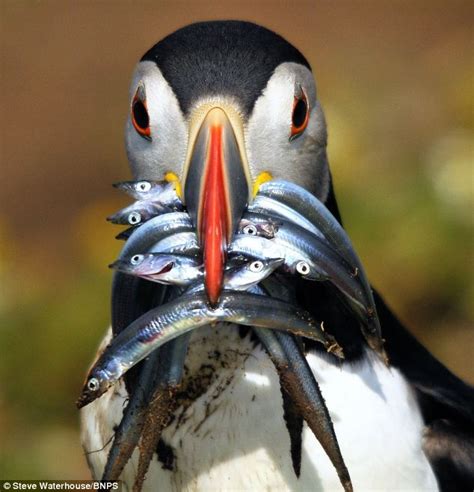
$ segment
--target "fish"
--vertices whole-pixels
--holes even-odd
[[[145,200],[155,201],[175,210],[183,210],[183,204],[176,191],[175,183],[166,181],[138,180],[140,181],[125,181],[114,183],[113,187],[118,189],[126,193],[137,201],[147,201]]]
[[[238,291],[247,290],[256,285],[270,275],[285,262],[283,258],[270,258],[263,260],[256,260],[248,262],[241,266],[231,267],[224,272],[224,277],[223,286],[224,290],[229,290]]]
[[[379,354],[385,364],[389,366],[389,359],[384,349],[380,323],[377,313],[372,290],[363,266],[350,240],[341,225],[322,202],[309,192],[297,184],[281,180],[271,180],[260,184],[254,207],[250,206],[249,210],[257,212],[265,211],[265,206],[273,205],[272,210],[277,217],[281,217],[296,223],[303,227],[310,225],[313,229],[307,229],[314,233],[314,229],[320,232],[341,256],[353,267],[353,271],[361,278],[363,284],[368,287],[366,294],[368,295],[371,307],[370,317],[367,324],[363,328],[363,333],[370,347]],[[296,221],[290,213],[299,215]],[[274,202],[280,204],[275,206]]]
[[[355,268],[361,266],[360,261],[349,238],[340,224],[323,203],[305,189],[297,184],[281,180],[271,180],[262,184],[259,188],[257,196],[264,197],[277,201],[280,205],[285,206],[294,213],[298,214],[305,223],[309,223],[332,244],[335,250],[350,264]],[[292,222],[299,223],[293,220],[294,216],[283,217]]]
[[[170,207],[161,203],[149,200],[137,201],[130,205],[107,217],[107,221],[108,221],[114,224],[136,226],[142,224],[156,216],[173,212],[174,210]]]
[[[288,303],[259,295],[239,292],[223,292],[219,304],[214,308],[209,306],[207,296],[203,294],[184,296],[147,312],[114,337],[112,341],[89,371],[83,390],[77,402],[78,409],[98,398],[132,367],[156,349],[168,341],[202,326],[222,321],[244,325],[285,330],[297,335],[309,338],[323,344],[327,351],[340,358],[344,357],[342,350],[334,338],[330,335],[305,311]]]
[[[183,212],[174,212],[167,214],[155,217],[138,228],[129,238],[122,249],[119,259],[135,254],[151,252],[160,252],[160,248],[152,248],[170,236],[182,233],[189,233],[195,236],[194,229],[190,218],[188,214]],[[129,324],[127,312],[129,305],[137,304],[136,293],[137,285],[143,282],[140,278],[134,277],[117,271],[114,275],[112,283],[112,329],[115,334]],[[194,252],[199,252],[196,239]],[[128,320],[124,324],[124,320]]]
[[[318,440],[334,466],[345,491],[349,492],[353,490],[350,476],[341,453],[330,415],[318,384],[300,346],[291,334],[275,330],[267,330],[259,328],[253,328],[254,332],[268,353],[279,375],[280,383],[290,396],[298,411],[306,422]]]
[[[259,223],[255,223],[244,215],[240,222],[238,226],[237,233],[251,235],[257,235],[268,239],[272,239],[275,235],[278,229],[278,222],[269,218],[265,221],[260,221]]]
[[[103,481],[118,480],[121,473],[129,460],[141,437],[146,444],[150,444],[150,433],[155,435],[158,427],[155,422],[167,421],[166,416],[161,410],[161,420],[157,414],[156,402],[159,394],[164,393],[168,395],[173,395],[181,382],[190,334],[185,334],[169,342],[152,353],[144,362],[135,390],[129,400],[121,421],[114,435],[114,440],[110,449],[102,477]],[[146,425],[149,413],[153,414],[155,425],[150,426]],[[147,439],[143,438],[143,429],[147,430]],[[155,444],[153,451],[157,448]],[[170,404],[167,398],[166,403]]]
[[[115,431],[113,443],[110,449],[102,477],[102,480],[117,480],[130,458],[134,450],[138,443],[144,427],[148,408],[152,395],[154,387],[154,381],[158,372],[159,362],[168,348],[168,344],[151,354],[149,358],[145,360],[138,379],[138,383],[124,410],[123,416],[119,425]]]
[[[180,232],[167,236],[150,247],[150,252],[154,252],[174,254],[179,254],[198,257],[202,256],[202,251],[195,232]]]
[[[257,236],[249,236],[244,234],[240,234],[235,236],[228,248],[228,254],[232,257],[249,257],[255,259],[265,260],[274,257],[279,257],[284,259],[283,268],[288,273],[297,274],[301,268],[300,262],[305,262],[311,270],[307,273],[306,278],[317,281],[325,281],[329,279],[329,275],[318,265],[313,262],[305,255],[300,251],[294,251],[294,248],[290,248],[280,242],[277,242],[273,239],[267,239]]]
[[[127,274],[137,276],[155,282],[169,285],[186,286],[204,276],[202,265],[196,258],[185,255],[160,253],[144,253],[122,257],[108,266],[111,268]]]
[[[321,238],[325,237],[323,233],[309,220],[292,208],[285,204],[271,197],[263,195],[259,192],[254,199],[249,205],[247,209],[248,212],[260,214],[277,221],[280,219],[284,219],[296,224]]]
[[[128,228],[123,230],[115,236],[115,239],[119,240],[123,240],[125,241],[141,226],[139,225],[135,226],[132,226]]]
[[[333,249],[333,245],[303,229],[297,225],[281,219],[278,230],[270,241],[262,237],[254,237],[242,235],[237,235],[229,248],[229,253],[238,254],[244,254],[258,258],[263,258],[270,254],[285,258],[285,265],[290,274],[298,273],[305,279],[331,282],[343,295],[349,305],[361,321],[361,330],[370,347],[376,351],[385,363],[389,363],[384,350],[380,327],[370,285],[366,279],[366,275],[358,275],[363,269],[352,270],[352,266]],[[246,217],[253,223],[265,222],[266,218],[260,214],[247,213]],[[337,233],[345,235],[343,228]]]
[[[270,275],[283,264],[284,260],[280,258],[248,261],[242,265],[233,266],[225,270],[223,282],[223,290],[246,291],[259,283]],[[204,291],[204,282],[198,281],[190,286],[185,293],[188,294]]]
[[[134,486],[134,490],[141,490],[151,460],[156,450],[162,431],[168,424],[177,406],[176,396],[181,384],[184,372],[184,364],[191,334],[189,332],[172,340],[156,351],[164,352],[157,370],[156,379],[150,400],[145,420],[144,429],[139,447],[139,457]]]
[[[160,182],[154,181],[143,180],[139,181],[127,181],[116,183],[113,186],[125,192],[137,200],[130,205],[107,217],[107,220],[115,224],[129,225],[134,226],[140,225],[154,217],[159,215],[176,211],[182,211],[184,208],[183,204],[176,192],[174,183],[164,181]]]
[[[281,219],[272,241],[276,244],[281,245],[286,248],[290,248],[298,251],[300,256],[306,258],[312,258],[314,262],[317,266],[321,265],[322,272],[326,272],[332,268],[329,266],[322,267],[328,259],[341,264],[352,276],[356,276],[354,271],[349,263],[335,251],[330,243],[318,236],[314,235],[297,225],[289,221]],[[246,218],[249,223],[261,228],[267,224],[268,220],[264,215],[258,214],[247,213]],[[307,272],[307,278],[308,276],[311,272]],[[345,231],[341,231],[345,236]],[[304,272],[297,272],[300,273],[304,275]]]

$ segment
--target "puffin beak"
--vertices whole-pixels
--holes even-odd
[[[205,288],[211,305],[216,305],[221,294],[227,250],[249,198],[249,185],[244,166],[244,158],[231,122],[224,109],[214,106],[207,113],[201,123],[192,146],[184,188],[184,200],[195,226],[200,244],[203,252]]]

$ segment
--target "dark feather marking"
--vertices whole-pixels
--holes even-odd
[[[423,448],[434,469],[437,476],[438,482],[443,492],[471,491],[474,490],[474,430],[472,426],[467,428],[449,421],[450,420],[436,420],[426,429],[423,441]]]
[[[175,470],[176,464],[176,456],[172,447],[167,444],[161,437],[158,442],[156,450],[157,458],[162,464],[163,469],[172,471]]]

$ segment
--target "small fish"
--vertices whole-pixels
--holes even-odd
[[[320,443],[336,470],[345,491],[349,492],[353,490],[350,476],[342,456],[331,418],[321,391],[312,371],[300,346],[292,335],[280,331],[255,328],[253,330],[267,351],[279,375],[281,385],[289,394],[297,409],[308,425]]]
[[[261,212],[271,208],[275,216],[285,218],[318,235],[322,233],[326,240],[331,243],[334,248],[352,267],[353,275],[359,276],[365,288],[371,306],[370,317],[367,324],[363,328],[364,335],[370,347],[378,353],[387,366],[389,362],[384,349],[380,323],[376,309],[372,291],[367,277],[361,262],[349,238],[340,224],[322,202],[304,188],[293,183],[281,180],[272,180],[261,184],[254,202],[248,209],[255,212]]]
[[[283,330],[301,336],[310,338],[323,344],[328,351],[343,359],[342,349],[333,338],[323,330],[307,312],[286,302],[254,294],[227,291],[222,294],[219,304],[214,308],[209,306],[206,294],[183,296],[166,304],[153,309],[144,314],[115,336],[96,362],[89,373],[81,395],[77,402],[78,409],[98,398],[132,367],[164,343],[199,327],[217,322],[229,322],[244,325]]]
[[[117,480],[125,467],[138,443],[143,430],[148,406],[150,401],[154,386],[154,381],[158,373],[159,361],[163,351],[167,349],[168,345],[165,345],[151,355],[143,364],[138,380],[138,386],[129,399],[120,423],[115,431],[113,443],[108,454],[107,460],[102,477],[103,481],[112,480]]]
[[[271,259],[260,260],[256,260],[248,262],[242,266],[233,267],[225,271],[223,284],[225,290],[229,290],[240,291],[247,290],[256,285],[270,275],[285,262],[283,258],[269,258]]]
[[[259,283],[270,275],[283,264],[284,260],[281,258],[270,259],[247,261],[245,264],[231,267],[224,272],[223,289],[237,291],[247,291]],[[185,294],[200,292],[204,290],[204,282],[198,282],[189,287]]]
[[[167,214],[155,217],[136,229],[127,241],[122,249],[119,259],[138,253],[155,252],[161,252],[156,250],[150,251],[152,247],[159,243],[170,236],[176,235],[187,232],[195,236],[193,226],[190,218],[188,214],[183,212],[174,212]],[[137,284],[145,282],[139,278],[135,277],[119,272],[115,272],[112,285],[112,328],[115,335],[130,323],[130,312],[137,303],[136,292]]]
[[[108,455],[102,478],[103,481],[118,480],[138,443],[144,428],[148,428],[148,432],[155,432],[158,426],[146,427],[147,418],[154,409],[152,403],[157,400],[157,394],[164,391],[168,394],[173,394],[172,390],[178,386],[183,374],[184,362],[189,341],[190,334],[186,334],[166,344],[151,354],[144,362],[138,378],[138,384],[129,400],[120,423],[114,434],[114,440]],[[156,450],[156,443],[149,443],[154,445],[152,450]],[[157,415],[151,415],[156,419]]]
[[[136,226],[132,226],[125,229],[115,236],[115,239],[119,240],[123,240],[126,241],[135,231],[139,229],[140,225]]]
[[[324,239],[324,234],[309,220],[292,208],[285,204],[271,197],[260,194],[260,188],[258,193],[252,202],[248,207],[248,212],[273,217],[273,220],[284,219],[298,225],[304,229]]]
[[[304,274],[305,278],[316,281],[325,281],[329,279],[329,274],[319,265],[312,261],[310,257],[300,250],[296,250],[280,242],[257,236],[251,236],[242,234],[235,236],[228,249],[229,255],[245,256],[256,259],[264,260],[274,256],[284,258],[284,269],[287,273],[296,274]]]
[[[107,220],[115,224],[136,226],[144,223],[154,217],[172,212],[173,209],[161,203],[147,200],[148,201],[138,201],[120,210],[114,214],[107,217]]]
[[[156,252],[174,254],[179,254],[197,257],[201,255],[201,249],[198,242],[197,235],[193,232],[180,232],[168,236],[155,243],[154,245],[150,247],[150,252]]]
[[[108,266],[111,268],[127,274],[137,276],[147,280],[168,285],[186,286],[204,276],[202,265],[195,258],[183,255],[160,253],[145,253],[122,257]]]
[[[351,266],[323,239],[310,233],[298,226],[282,219],[274,239],[268,240],[261,237],[252,237],[244,235],[237,235],[229,248],[229,253],[243,253],[252,257],[265,258],[270,254],[284,258],[287,270],[292,274],[297,273],[310,280],[327,280],[334,284],[346,297],[354,310],[365,323],[369,322],[369,315],[375,308],[369,295],[370,285],[364,283],[361,277],[353,274]],[[247,214],[248,218],[257,223],[264,218],[260,215]]]
[[[342,227],[324,204],[308,191],[300,186],[293,183],[281,180],[273,180],[264,183],[260,186],[258,196],[264,197],[278,202],[283,207],[288,207],[284,210],[291,210],[293,214],[298,214],[301,220],[306,224],[311,224],[313,228],[312,233],[315,229],[327,239],[344,259],[355,268],[360,266],[360,261],[349,238]],[[293,216],[284,217],[288,220],[297,223]]]
[[[154,390],[152,393],[144,427],[147,431],[143,434],[139,447],[139,457],[133,490],[141,490],[151,461],[156,450],[162,432],[171,420],[172,416],[178,405],[176,395],[180,387],[184,372],[184,365],[191,333],[187,333],[174,339],[158,349],[160,353],[165,349],[158,368]]]
[[[275,235],[278,230],[278,222],[273,219],[268,218],[257,223],[248,218],[244,215],[239,224],[237,231],[237,233],[264,237],[268,239],[272,239]]]
[[[150,200],[155,201],[175,210],[182,210],[183,206],[181,201],[177,195],[174,182],[162,181],[141,180],[139,181],[125,181],[112,184],[116,188],[126,193],[138,201]]]

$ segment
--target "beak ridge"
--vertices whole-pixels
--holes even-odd
[[[214,107],[208,112],[201,125],[195,140],[186,177],[184,195],[187,208],[196,227],[203,254],[206,291],[211,305],[217,304],[222,288],[227,246],[231,241],[247,202],[249,190],[241,153],[231,122],[222,108]]]

